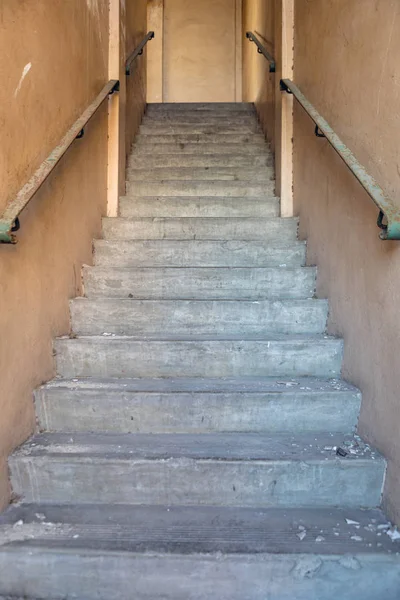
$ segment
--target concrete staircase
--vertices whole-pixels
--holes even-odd
[[[10,458],[11,480],[17,501],[0,519],[0,596],[7,597],[95,600],[363,600],[400,599],[400,570],[398,534],[379,509],[386,462],[354,433],[360,405],[360,392],[341,380],[342,341],[326,335],[327,301],[314,298],[315,268],[305,266],[305,244],[297,240],[297,219],[279,219],[279,200],[274,196],[273,161],[251,105],[207,105],[150,105],[128,163],[126,196],[120,200],[120,217],[104,220],[104,239],[95,241],[95,267],[83,267],[85,297],[71,301],[72,335],[55,341],[58,378],[36,391],[38,433]]]

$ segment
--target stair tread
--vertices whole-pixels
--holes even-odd
[[[263,433],[165,433],[126,433],[57,432],[36,434],[11,456],[12,463],[37,458],[80,460],[99,458],[106,460],[150,460],[187,459],[192,460],[262,462],[306,462],[311,464],[317,461],[325,464],[329,462],[339,463],[343,469],[357,463],[375,463],[377,468],[384,460],[380,455],[357,436],[350,434],[323,432],[300,433],[296,434],[283,432]],[[336,447],[342,447],[347,453],[345,457],[336,456]]]
[[[169,377],[167,378],[89,378],[55,379],[45,384],[41,389],[66,388],[80,390],[88,390],[105,389],[117,391],[122,390],[128,392],[181,393],[230,393],[251,393],[308,394],[312,392],[336,392],[352,393],[358,396],[361,394],[357,388],[341,379],[330,379],[313,377],[283,378],[266,377],[216,378],[179,378]]]
[[[143,341],[172,342],[226,342],[238,342],[243,341],[288,343],[298,344],[311,343],[314,341],[320,343],[342,343],[342,340],[333,336],[318,334],[258,334],[229,334],[221,333],[217,335],[211,334],[181,335],[176,335],[172,334],[166,335],[162,332],[144,335],[124,335],[110,334],[106,332],[101,335],[85,335],[73,337],[67,335],[56,338],[59,341],[68,341],[72,343],[81,340],[105,343],[116,341],[120,342]]]
[[[188,554],[221,552],[225,554],[285,554],[314,553],[332,555],[369,553],[382,555],[400,551],[400,542],[392,542],[387,532],[391,525],[379,509],[362,510],[353,507],[345,508],[251,508],[190,506],[142,506],[79,504],[62,505],[42,504],[27,504],[12,507],[0,519],[0,552],[23,547],[47,549],[51,551],[92,550],[107,552],[150,552],[164,554]]]

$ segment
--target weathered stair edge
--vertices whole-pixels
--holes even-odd
[[[362,394],[357,389],[338,380],[327,380],[302,378],[297,380],[205,380],[201,379],[165,380],[128,380],[55,380],[36,390],[35,395],[36,412],[40,429],[51,431],[77,431],[161,433],[242,432],[291,432],[324,431],[328,422],[332,432],[348,433],[357,423]]]

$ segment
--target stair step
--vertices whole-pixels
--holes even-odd
[[[260,202],[266,199],[274,194],[275,181],[255,182],[231,181],[217,180],[195,181],[168,180],[164,182],[160,181],[127,181],[126,186],[126,195],[133,194],[136,196],[161,196],[165,197],[172,196],[184,197],[191,196],[197,196],[230,198],[234,197],[245,198],[258,198]]]
[[[156,434],[121,434],[75,433],[49,433],[36,435],[11,456],[9,463],[13,491],[27,502],[54,503],[107,503],[140,505],[147,504],[269,507],[334,506],[374,507],[379,505],[386,461],[357,437],[328,433],[306,433],[293,435],[280,433]],[[348,453],[345,458],[338,457],[333,447],[347,447]]]
[[[314,376],[335,378],[340,374],[342,357],[342,340],[325,336],[245,336],[221,336],[220,338],[207,336],[148,336],[139,338],[132,336],[112,336],[97,336],[81,337],[76,339],[60,338],[55,341],[57,371],[61,377],[247,377],[255,376],[282,377]]]
[[[202,167],[225,168],[250,168],[271,166],[273,165],[273,158],[272,154],[266,153],[257,153],[252,156],[248,154],[218,154],[172,153],[166,152],[165,154],[151,155],[137,153],[131,154],[128,160],[128,168],[136,169],[171,168],[186,168],[194,167],[198,168]]]
[[[324,431],[328,422],[331,431],[347,433],[357,422],[361,399],[361,394],[356,388],[339,380],[301,378],[288,380],[264,378],[218,379],[187,378],[171,379],[93,379],[55,380],[35,391],[35,404],[40,428],[51,431],[84,431],[156,433],[262,432],[291,432]]]
[[[80,600],[185,600],[190,597],[202,600],[333,600],[376,599],[397,600],[400,586],[400,562],[395,553],[398,547],[385,533],[389,524],[380,510],[363,511],[352,508],[268,509],[197,507],[81,505],[73,504],[68,507],[60,505],[29,504],[10,508],[0,521],[0,593],[45,598],[71,597]],[[360,523],[359,529],[347,524],[346,519]],[[307,532],[303,540],[298,537],[301,532]],[[45,524],[36,516],[45,516]],[[23,526],[12,527],[22,520]]]
[[[84,266],[83,275],[85,295],[90,298],[103,297],[149,299],[193,299],[197,298],[208,299],[263,299],[310,298],[314,296],[315,287],[316,269],[312,267],[286,268],[234,268],[230,267],[208,268],[171,267],[117,268],[107,268]]]
[[[76,298],[70,302],[72,332],[78,335],[101,335],[105,332],[120,335],[152,335],[160,332],[164,335],[236,335],[300,334],[316,334],[325,332],[328,308],[326,300],[309,299],[301,300],[260,300],[254,301],[238,300],[156,300],[110,299],[98,299]]]
[[[167,160],[169,155],[188,156],[195,156],[200,158],[204,155],[209,156],[220,156],[222,158],[226,156],[239,157],[249,161],[254,158],[254,162],[251,162],[251,166],[258,164],[260,159],[265,157],[270,159],[271,153],[268,146],[263,139],[258,138],[258,141],[242,143],[237,143],[236,140],[224,140],[219,143],[217,139],[209,143],[204,139],[202,143],[194,142],[177,142],[157,144],[158,138],[150,137],[138,144],[134,143],[132,147],[132,152],[129,159],[129,164],[137,158],[144,160],[153,156]]]
[[[256,144],[262,144],[266,141],[263,133],[243,133],[239,132],[227,133],[216,133],[212,131],[209,133],[193,133],[159,134],[140,133],[135,139],[135,148],[148,144],[154,145],[173,144],[181,145],[182,144],[196,144],[200,146],[204,144],[208,146],[212,144],[240,144],[244,146]]]
[[[127,170],[127,182],[137,182],[196,181],[225,181],[234,182],[238,181],[261,182],[271,182],[274,178],[274,170],[270,167],[257,168],[223,167],[184,167],[163,167],[148,169],[142,169],[129,167]]]
[[[186,111],[191,114],[195,111],[205,111],[208,113],[219,112],[221,111],[230,114],[233,112],[246,113],[256,115],[255,107],[253,103],[238,102],[224,103],[215,103],[149,103],[147,106],[146,115],[165,113],[178,114],[182,111]]]
[[[163,555],[215,554],[222,551],[225,555],[248,554],[278,554],[295,555],[305,553],[335,556],[342,554],[390,554],[400,546],[393,543],[385,532],[389,530],[390,524],[381,510],[373,509],[364,510],[351,507],[335,508],[261,508],[193,506],[142,506],[95,504],[37,504],[28,503],[10,507],[6,513],[0,516],[0,548],[8,545],[23,544],[26,550],[41,547],[64,549],[117,551],[121,552],[156,553]],[[301,541],[298,534],[303,530],[307,533]],[[358,533],[360,541],[352,539]],[[23,524],[13,527],[20,520]],[[318,537],[325,538],[316,543]],[[358,527],[348,522],[358,523]]]
[[[187,134],[192,135],[208,135],[206,134],[216,135],[220,134],[227,135],[251,135],[254,133],[262,135],[262,131],[258,122],[254,120],[247,124],[233,120],[232,122],[226,121],[221,124],[214,123],[209,124],[199,120],[197,123],[179,124],[153,122],[149,124],[142,124],[139,129],[139,135],[146,135],[164,136],[169,135],[183,135]]]
[[[149,197],[132,196],[120,198],[119,209],[120,216],[124,218],[140,217],[155,218],[165,217],[186,218],[196,218],[200,217],[229,218],[239,217],[244,218],[266,218],[277,217],[279,213],[279,201],[273,195],[265,199],[244,197],[229,198],[221,197],[166,197],[161,196]]]
[[[162,125],[178,126],[182,125],[189,126],[195,126],[199,124],[216,125],[225,127],[243,125],[249,125],[253,127],[257,125],[258,121],[253,113],[237,113],[232,114],[221,112],[200,111],[194,112],[184,111],[180,113],[163,113],[153,114],[149,116],[145,115],[142,121],[142,125],[150,127]]]
[[[96,240],[94,245],[95,251],[95,263],[100,266],[139,267],[239,267],[260,267],[273,266],[296,267],[304,265],[305,259],[305,244],[301,242],[292,242],[285,245],[271,244],[267,242],[253,241],[168,240]]]
[[[189,218],[185,217],[173,218],[138,218],[134,219],[120,218],[103,218],[103,231],[105,239],[122,240],[137,239],[141,240],[160,239],[225,240],[257,240],[282,242],[283,241],[297,240],[297,234],[298,220],[290,218],[283,219],[279,218],[270,219],[252,218],[214,218],[210,217],[202,218]]]

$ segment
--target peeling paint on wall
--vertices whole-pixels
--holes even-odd
[[[28,63],[27,63],[23,69],[18,85],[14,92],[14,99],[17,96],[22,86],[23,82],[25,78],[29,72],[32,66],[32,63],[30,62]]]

